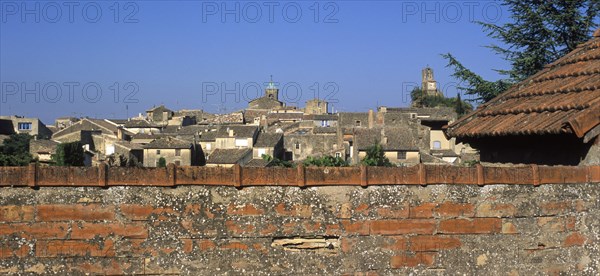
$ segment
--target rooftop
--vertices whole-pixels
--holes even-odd
[[[234,164],[238,163],[241,159],[252,152],[252,149],[215,149],[209,156],[206,163],[215,164]]]
[[[600,31],[596,31],[594,38],[580,45],[576,49],[554,62],[548,65],[541,71],[512,87],[487,103],[482,105],[475,111],[449,126],[447,132],[450,136],[460,138],[494,136],[525,135],[566,134],[581,138],[600,123]]]

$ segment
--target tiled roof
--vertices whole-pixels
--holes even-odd
[[[326,120],[337,121],[338,119],[338,115],[336,114],[307,114],[302,118],[305,120],[317,120],[321,121],[322,120]]]
[[[282,139],[283,135],[284,134],[278,133],[259,133],[257,140],[254,146],[255,147],[273,147]]]
[[[366,150],[375,143],[381,144],[384,150],[389,151],[403,150],[414,151],[419,149],[418,145],[419,139],[415,130],[407,127],[398,128],[398,127],[392,128],[355,129],[354,140],[355,146],[360,150]],[[384,137],[387,137],[387,143],[384,138]]]
[[[85,118],[70,126],[58,131],[53,134],[53,137],[59,137],[76,132],[83,131],[101,131],[106,134],[117,135],[117,125],[114,123],[106,120],[100,119],[95,119]],[[129,135],[133,134],[125,130],[123,130],[124,134]]]
[[[158,106],[148,109],[147,112],[173,112],[173,111],[167,108],[163,105],[159,105],[161,106]]]
[[[242,112],[232,112],[234,113],[226,114],[219,114],[205,120],[203,120],[198,124],[228,124],[243,123],[244,121],[244,117]]]
[[[246,165],[245,163],[245,167],[266,167],[272,162],[262,159],[251,159]]]
[[[505,92],[480,107],[475,111],[450,125],[447,130],[448,135],[460,138],[473,137],[521,135],[566,134],[571,134],[581,138],[589,131],[600,123],[600,28],[591,40],[580,45],[574,50],[556,61],[548,65],[542,70],[529,78],[513,86]]]
[[[149,122],[146,120],[130,120],[128,121],[123,123],[123,126],[126,128],[158,128],[161,126],[160,125],[153,123]]]
[[[316,134],[333,134],[337,133],[337,128],[335,127],[314,127],[313,129],[313,133]]]
[[[221,126],[217,131],[217,136],[215,137],[220,138],[229,137],[229,130],[233,130],[234,134],[234,137],[239,138],[253,138],[255,134],[258,130],[258,126],[244,125],[232,125],[230,126]]]
[[[188,149],[192,146],[190,142],[187,142],[183,140],[171,137],[164,137],[155,140],[144,146],[144,148],[149,149]]]
[[[252,152],[252,149],[216,149],[208,156],[207,163],[216,164],[235,164],[239,162],[244,157]]]

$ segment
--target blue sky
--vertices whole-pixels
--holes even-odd
[[[271,74],[279,85],[281,96],[289,105],[304,106],[305,101],[316,96],[332,101],[335,111],[365,111],[378,105],[407,106],[410,87],[420,82],[422,68],[428,65],[433,68],[439,85],[447,96],[456,96],[455,81],[440,54],[450,52],[471,69],[492,80],[500,78],[492,69],[507,68],[507,63],[483,46],[493,43],[473,20],[502,23],[510,16],[496,1],[342,1],[332,2],[300,1],[290,2],[238,1],[121,1],[72,2],[52,1],[4,1],[0,3],[0,78],[2,93],[0,101],[0,114],[40,117],[45,123],[52,123],[57,116],[84,116],[108,118],[122,118],[135,115],[155,105],[164,104],[171,109],[198,108],[211,112],[228,112],[245,108],[248,100],[257,96],[257,86],[264,86]]]

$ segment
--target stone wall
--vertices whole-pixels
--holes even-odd
[[[0,274],[87,274],[280,275],[393,275],[413,273],[431,275],[459,274],[492,275],[576,274],[595,275],[600,274],[600,167],[550,167],[468,168],[425,166],[402,168],[301,168],[297,169],[198,168],[169,166],[165,169],[87,168],[31,168],[0,168]],[[395,185],[372,185],[394,179]]]

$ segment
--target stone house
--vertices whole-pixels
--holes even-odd
[[[277,109],[285,107],[285,104],[279,100],[278,95],[279,89],[275,86],[273,82],[271,81],[265,90],[264,95],[249,102],[247,110],[270,110]]]
[[[231,167],[238,164],[243,166],[252,160],[252,149],[248,148],[241,148],[237,149],[215,149],[208,157],[206,161],[206,167]]]
[[[52,160],[52,155],[56,154],[56,150],[59,143],[55,141],[51,140],[31,140],[30,142],[29,149],[30,153],[34,159],[37,159],[41,163],[50,163]]]
[[[253,158],[258,159],[262,159],[262,155],[268,155],[274,158],[283,159],[283,134],[279,133],[269,133],[261,132],[258,136],[257,140],[253,148]]]
[[[163,105],[159,105],[161,106],[154,107],[146,111],[147,116],[146,116],[148,121],[163,125],[167,125],[169,121],[173,118],[174,114],[174,112]]]
[[[303,160],[310,156],[322,156],[327,155],[345,158],[343,146],[339,144],[338,137],[336,132],[315,132],[316,128],[300,128],[284,134],[284,160],[292,160],[294,161]],[[331,128],[330,128],[332,130],[336,130]]]
[[[419,139],[416,134],[416,130],[406,127],[386,127],[384,128],[360,129],[356,129],[354,133],[354,150],[352,163],[357,164],[365,157],[368,148],[375,144],[381,144],[386,157],[393,163],[400,164],[409,164],[420,163],[420,156]]]
[[[2,125],[3,125],[1,134],[7,135],[14,134],[28,134],[32,136],[36,139],[49,139],[52,135],[52,131],[46,127],[46,125],[37,118],[29,118],[18,116],[0,116],[0,120]]]
[[[316,98],[307,101],[304,109],[304,113],[308,115],[313,114],[321,115],[322,114],[328,114],[329,112],[329,105],[327,101]]]
[[[144,167],[154,167],[158,166],[159,160],[161,157],[165,159],[167,165],[172,163],[179,166],[199,165],[196,159],[195,148],[192,143],[172,137],[163,137],[155,140],[148,144],[143,146],[144,151],[143,160]]]
[[[573,165],[600,164],[600,28],[588,42],[578,45],[576,49],[545,67],[534,75],[513,86],[487,103],[480,105],[476,111],[449,125],[446,133],[460,142],[466,142],[480,151],[481,161],[499,163],[523,163],[551,165]]]
[[[258,134],[259,128],[258,126],[246,125],[232,125],[230,126],[221,126],[217,131],[215,139],[215,149],[233,149],[248,148],[252,148],[256,139]]]

